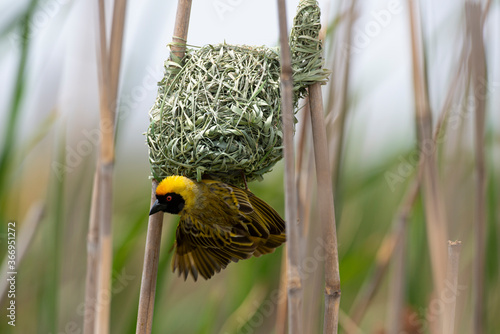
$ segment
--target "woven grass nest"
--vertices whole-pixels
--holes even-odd
[[[149,157],[153,178],[160,180],[170,175],[180,175],[199,180],[206,174],[228,183],[242,186],[244,173],[247,181],[261,179],[283,156],[282,143],[279,49],[262,46],[229,45],[224,43],[196,48],[188,48],[182,61],[173,58],[165,63],[165,76],[159,84],[157,99],[150,112],[150,124],[147,134]],[[324,69],[321,54],[321,42],[318,38],[320,26],[320,10],[315,0],[300,2],[290,37],[295,103],[307,94],[307,87],[315,82],[325,83],[329,73]]]

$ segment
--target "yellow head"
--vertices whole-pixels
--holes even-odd
[[[160,182],[156,190],[156,197],[157,199],[150,211],[150,215],[160,211],[176,214],[180,213],[185,206],[190,207],[194,207],[195,195],[195,188],[196,186],[194,182],[188,178],[174,175],[166,178]]]

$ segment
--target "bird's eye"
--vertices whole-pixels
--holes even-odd
[[[172,195],[171,197],[170,195],[166,197],[167,202],[168,201],[171,201],[172,199]]]

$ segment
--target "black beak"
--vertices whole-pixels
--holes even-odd
[[[163,210],[164,205],[160,204],[158,200],[156,200],[150,210],[149,216],[150,215],[152,215],[160,211],[164,211]]]

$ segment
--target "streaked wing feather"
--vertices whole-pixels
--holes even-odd
[[[285,222],[275,210],[262,200],[249,191],[247,191],[249,201],[254,208],[255,211],[259,213],[263,220],[266,226],[271,234],[278,235],[285,232]]]
[[[243,213],[250,213],[254,210],[252,206],[245,191],[237,187],[226,184],[222,182],[212,181],[206,181],[205,183],[214,194],[218,197],[224,200],[225,203],[232,208],[238,210]]]
[[[269,253],[286,241],[285,228],[285,222],[273,208],[250,192],[218,181],[204,180],[216,204],[220,206],[221,215],[225,220],[218,221],[216,217],[211,217],[204,221],[198,220],[197,216],[203,216],[202,211],[182,215],[176,233],[175,253],[172,262],[172,269],[185,278],[191,274],[196,282],[199,275],[206,279],[223,269],[231,262],[237,262],[238,260]]]
[[[244,236],[217,230],[193,220],[192,217],[185,217],[180,220],[176,233],[176,242],[175,253],[172,262],[172,271],[178,271],[179,275],[183,274],[185,280],[190,272],[196,282],[198,274],[207,279],[227,266],[230,261],[236,262],[241,259],[246,259],[250,257],[258,246],[246,236]]]
[[[238,208],[240,212],[244,214],[248,214],[254,211],[254,209],[250,202],[246,192],[243,190],[236,187],[232,187],[233,192],[236,199],[238,203]]]

